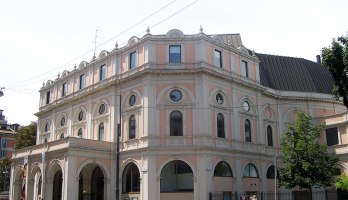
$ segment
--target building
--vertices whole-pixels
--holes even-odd
[[[40,90],[40,107],[38,113],[38,126],[37,145],[14,152],[11,177],[12,187],[10,193],[11,199],[17,200],[24,196],[28,199],[115,199],[115,192],[117,175],[116,170],[117,130],[120,123],[120,165],[119,186],[122,199],[154,200],[165,199],[199,200],[208,199],[210,193],[223,195],[225,200],[236,194],[253,194],[275,190],[274,168],[275,157],[280,155],[279,142],[282,131],[295,120],[297,111],[309,112],[314,118],[320,117],[324,120],[328,117],[347,112],[345,107],[334,99],[331,93],[333,81],[328,71],[319,64],[304,59],[260,54],[251,51],[244,47],[239,34],[206,35],[201,27],[199,34],[187,35],[176,29],[170,30],[164,35],[151,35],[149,29],[142,38],[131,37],[126,46],[110,51],[102,51],[98,57],[89,62],[83,61],[71,71],[66,70],[54,80],[47,81]]]
[[[20,126],[17,124],[8,124],[3,114],[3,110],[0,110],[0,155],[0,159],[7,157],[11,158],[12,157],[12,153],[14,150],[15,140],[15,136]]]

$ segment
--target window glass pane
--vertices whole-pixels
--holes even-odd
[[[80,137],[82,137],[82,129],[81,127],[78,131],[78,134],[76,134]]]
[[[46,104],[49,104],[50,102],[50,91],[48,91],[46,95]]]
[[[258,175],[257,170],[255,166],[250,164],[250,177],[258,177]]]
[[[251,142],[251,127],[250,122],[247,118],[245,121],[245,141],[247,142]]]
[[[104,124],[102,123],[100,123],[98,133],[98,140],[104,140]]]
[[[221,51],[215,50],[214,57],[214,63],[216,67],[218,67],[222,68],[222,60]]]
[[[85,88],[85,76],[83,73],[80,77],[80,84],[79,89],[81,89]]]
[[[181,46],[179,45],[172,45],[170,46],[169,47],[169,62],[172,63],[181,63]]]
[[[99,114],[102,115],[105,111],[105,104],[101,104],[99,108]]]
[[[224,118],[222,114],[220,112],[217,116],[217,127],[218,137],[223,138],[225,138]]]
[[[333,127],[335,128],[330,128],[326,129],[326,137],[327,145],[330,146],[339,144],[338,131],[337,127]]]
[[[130,56],[129,63],[130,61],[129,67],[130,69],[134,69],[136,66],[136,52],[132,52],[131,54],[130,52]]]
[[[170,115],[170,136],[183,136],[182,115],[180,111],[172,111]]]
[[[216,165],[216,166],[214,170],[214,176],[216,176],[231,177],[232,176],[232,172],[230,167],[226,162],[222,161],[220,162]]]
[[[129,139],[134,139],[136,135],[136,122],[135,117],[133,114],[130,118],[129,123]]]
[[[271,126],[267,126],[267,136],[268,146],[273,146],[273,132]]]
[[[246,61],[242,61],[241,64],[241,75],[245,77],[248,77],[248,66]]]
[[[104,80],[105,78],[106,80],[106,65],[102,65],[100,68],[100,81]]]
[[[67,84],[65,83],[63,83],[62,88],[62,96],[63,98],[66,94],[67,90]]]

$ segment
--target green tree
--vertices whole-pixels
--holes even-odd
[[[342,36],[337,39],[333,39],[331,46],[322,48],[322,64],[328,68],[334,80],[334,89],[333,91],[337,98],[342,97],[344,105],[348,108],[348,96],[347,98],[348,90],[348,76],[347,78],[348,70],[348,36]]]
[[[334,157],[330,157],[327,152],[327,144],[319,144],[320,131],[325,127],[321,124],[317,125],[312,125],[312,118],[308,115],[302,112],[298,112],[296,123],[289,125],[287,132],[284,133],[281,139],[281,149],[284,162],[283,168],[280,168],[280,185],[288,189],[291,189],[297,187],[311,191],[311,186],[332,186],[335,180],[334,176],[338,159]]]
[[[9,190],[10,182],[9,184],[10,176],[10,167],[11,163],[9,158],[7,157],[6,157],[0,160],[0,191],[9,191]]]
[[[19,129],[18,133],[15,138],[15,148],[18,149],[19,149],[34,145],[36,144],[36,139],[35,141],[37,130],[37,124],[36,122],[32,122],[32,123]]]
[[[337,182],[336,181],[335,186],[337,189],[348,190],[348,177],[344,174],[342,174],[339,178]]]

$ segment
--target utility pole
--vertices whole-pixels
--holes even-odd
[[[121,95],[120,93],[119,100],[119,123],[117,125],[117,137],[116,154],[116,200],[119,200],[119,174],[120,156],[120,145],[121,127],[121,115],[122,117],[121,108]]]

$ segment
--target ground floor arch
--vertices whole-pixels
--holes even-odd
[[[163,200],[173,199],[188,200],[193,200],[194,194],[194,179],[193,172],[190,166],[186,162],[179,160],[174,160],[169,162],[162,168],[160,178],[160,199]]]
[[[141,178],[140,171],[138,167],[135,163],[131,162],[127,164],[123,171],[122,176],[122,187],[121,191],[122,191],[121,199],[130,198],[135,198],[140,199],[141,187]]]
[[[100,166],[94,163],[90,163],[83,167],[79,175],[78,187],[78,199],[81,200],[87,199],[94,200],[104,200],[104,199],[106,195],[106,188],[105,184],[106,184],[104,172]]]

